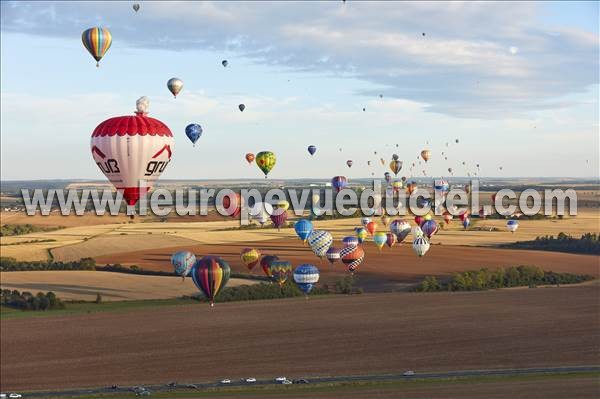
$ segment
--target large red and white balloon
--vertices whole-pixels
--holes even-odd
[[[161,121],[147,116],[149,102],[146,97],[142,97],[135,102],[137,110],[134,115],[116,117],[108,119],[98,125],[91,135],[91,151],[95,162],[108,179],[123,195],[128,205],[135,205],[141,196],[145,195],[152,187],[171,160],[174,143],[174,138],[169,128]]]

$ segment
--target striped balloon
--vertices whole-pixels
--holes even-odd
[[[423,236],[419,236],[414,239],[412,246],[416,254],[420,257],[424,256],[426,254],[430,247],[430,245],[427,239]]]
[[[110,48],[112,41],[111,33],[106,28],[94,27],[84,31],[82,34],[82,40],[83,44],[88,51],[97,62],[96,66],[99,67],[99,62]]]
[[[509,220],[508,220],[506,225],[509,232],[513,233],[518,229],[519,225],[518,221],[513,219]]]
[[[270,218],[273,224],[278,230],[282,227],[285,226],[287,219],[287,212],[282,208],[276,208],[270,216]]]
[[[326,253],[326,257],[331,264],[332,264],[341,259],[340,250],[332,246],[333,247],[330,247]]]
[[[214,305],[214,301],[219,292],[226,286],[230,276],[230,267],[223,259],[213,256],[206,256],[197,261],[192,270],[192,278],[195,284],[204,294],[212,306]]]
[[[252,270],[253,267],[257,265],[261,257],[261,253],[257,249],[251,248],[244,248],[241,252],[240,256],[242,261],[246,266],[248,270]]]
[[[364,259],[364,251],[361,246],[357,246],[353,247],[346,247],[340,250],[340,254],[342,262],[347,266],[348,270],[352,273],[357,269]]]
[[[332,185],[336,190],[338,192],[345,188],[348,184],[348,179],[344,176],[335,176],[334,178],[333,176],[331,183]]]
[[[278,283],[280,287],[284,287],[283,286],[292,274],[292,264],[288,261],[275,260],[270,263],[269,270],[271,275],[271,279],[275,282]]]
[[[318,268],[313,265],[307,264],[302,264],[295,269],[293,275],[294,281],[302,291],[306,294],[310,293],[315,283],[319,282],[319,276],[320,276]]]
[[[320,258],[324,257],[327,251],[333,242],[333,237],[329,232],[321,230],[315,230],[308,236],[308,243],[314,253]]]
[[[421,225],[421,229],[426,236],[430,239],[438,230],[439,227],[437,223],[433,220],[427,220]]]
[[[387,240],[387,237],[385,232],[378,232],[374,234],[373,239],[374,242],[380,251],[382,248],[385,244]]]
[[[272,262],[277,260],[279,259],[277,256],[273,255],[264,255],[260,261],[260,264],[265,274],[270,278],[272,277],[270,270],[270,266]]]

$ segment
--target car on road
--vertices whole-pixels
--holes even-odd
[[[198,386],[194,384],[188,384],[187,383],[186,388],[191,389],[198,389]]]
[[[300,379],[296,380],[293,380],[293,383],[296,384],[308,384],[309,382],[308,380],[304,379]]]
[[[285,380],[280,383],[284,385],[289,385],[293,384],[293,382],[289,380]]]
[[[411,370],[408,370],[404,372],[403,375],[404,376],[414,376],[415,374],[415,372]]]
[[[244,381],[247,383],[255,383],[257,381],[256,378],[252,377],[248,377],[250,378],[246,378]]]
[[[175,387],[177,386],[177,382],[176,382],[172,381],[174,382],[170,382],[165,386],[170,387]]]
[[[22,398],[22,395],[17,393],[10,393],[8,397],[9,398],[13,399],[13,398],[15,399]]]
[[[220,381],[220,384],[230,384],[231,382],[231,380],[229,379],[224,379]]]
[[[280,382],[280,383],[287,380],[287,378],[282,376],[283,377],[277,377],[275,378],[275,382]]]
[[[138,392],[137,391],[136,396],[150,396],[151,394],[151,392],[147,390],[142,391]]]

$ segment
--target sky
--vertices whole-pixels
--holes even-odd
[[[142,2],[139,12],[132,11],[133,2],[1,2],[1,179],[104,179],[90,155],[90,134],[102,120],[134,112],[136,99],[144,95],[150,98],[150,115],[168,124],[175,137],[174,158],[161,178],[172,179],[262,178],[261,171],[244,160],[244,153],[271,150],[277,154],[277,164],[269,176],[275,179],[345,175],[350,178],[381,177],[387,169],[378,163],[381,156],[388,162],[395,152],[404,163],[403,176],[445,176],[449,167],[460,177],[478,171],[482,177],[599,177],[599,2],[362,2],[349,0],[322,2]],[[112,32],[113,44],[98,68],[81,43],[81,31],[94,26],[104,26]],[[201,123],[204,133],[194,148],[183,132],[188,123]],[[171,76],[184,80],[183,92],[174,100],[165,86]],[[418,155],[425,148],[432,150],[432,160],[419,166]],[[318,152],[311,158],[306,149],[313,143]],[[247,106],[242,114],[237,107],[241,102]],[[348,159],[355,161],[352,168],[345,166]]]

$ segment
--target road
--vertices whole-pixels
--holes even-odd
[[[433,373],[420,373],[416,372],[414,376],[406,376],[402,374],[383,374],[348,376],[312,377],[306,377],[310,384],[354,382],[398,381],[411,379],[432,380],[464,377],[505,376],[538,375],[536,374],[562,373],[600,372],[600,366],[575,366],[571,367],[556,367],[512,369],[468,370]],[[205,383],[178,383],[174,385],[165,384],[157,385],[146,385],[142,388],[152,392],[166,392],[176,389],[185,389],[187,385],[195,385],[198,390],[219,387],[231,387],[265,385],[275,385],[280,384],[273,379],[268,380],[258,380],[254,383],[247,383],[240,381],[233,381],[227,385],[217,382]],[[23,394],[24,398],[42,397],[46,398],[53,397],[67,397],[135,391],[136,387],[119,387],[115,389],[108,387],[51,391],[40,391]]]

